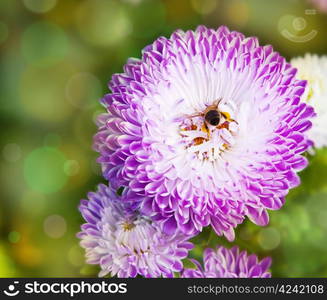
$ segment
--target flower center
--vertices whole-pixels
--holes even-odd
[[[125,221],[125,222],[122,223],[122,227],[125,232],[127,231],[131,231],[136,225],[134,223]]]
[[[186,150],[195,154],[198,159],[203,160],[213,161],[219,158],[221,154],[235,144],[235,137],[238,130],[238,123],[231,117],[235,115],[233,108],[225,104],[220,104],[220,101],[209,106],[203,111],[187,117],[181,122],[180,129],[180,133]]]
[[[125,248],[128,249],[136,255],[141,255],[150,251],[151,247],[151,243],[153,243],[152,238],[155,234],[155,230],[147,217],[139,216],[133,218],[133,220],[129,219],[125,219],[118,225],[120,225],[117,229],[115,236],[115,241]]]

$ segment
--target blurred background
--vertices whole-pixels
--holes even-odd
[[[327,54],[327,14],[323,11],[324,6],[313,0],[277,0],[273,1],[251,0],[26,0],[0,0],[0,124],[0,176],[1,180],[0,221],[0,277],[63,277],[96,276],[98,268],[84,264],[84,252],[79,246],[75,235],[83,221],[77,209],[80,200],[100,182],[104,182],[96,159],[97,155],[92,149],[92,137],[96,130],[94,119],[102,110],[98,100],[107,91],[107,84],[112,73],[121,72],[127,57],[140,57],[141,49],[161,35],[168,36],[177,28],[194,29],[201,23],[214,28],[224,24],[249,36],[258,36],[262,44],[270,44],[288,59],[309,52]],[[303,184],[289,194],[286,204],[280,211],[270,212],[271,221],[268,227],[259,227],[247,222],[238,227],[235,243],[231,244],[222,238],[218,238],[207,229],[195,239],[197,245],[191,255],[200,258],[204,247],[219,243],[230,247],[235,244],[262,257],[270,255],[273,259],[272,272],[274,277],[327,277],[327,153],[326,148],[309,157],[311,164],[301,175]]]

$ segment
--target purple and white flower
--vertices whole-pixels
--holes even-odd
[[[327,56],[320,56],[311,54],[307,54],[303,57],[297,57],[292,59],[291,62],[292,66],[298,69],[297,77],[308,82],[305,92],[302,97],[302,100],[314,107],[317,116],[312,120],[313,126],[308,132],[308,136],[313,142],[315,148],[322,148],[327,146],[327,70]]]
[[[195,234],[205,226],[212,225],[218,235],[224,234],[229,240],[234,240],[234,229],[246,216],[259,225],[266,225],[269,220],[267,209],[275,210],[280,209],[290,188],[296,187],[300,182],[297,172],[307,167],[307,159],[301,155],[310,145],[305,133],[311,126],[310,118],[314,115],[313,108],[299,101],[307,82],[295,79],[296,70],[270,46],[260,46],[256,37],[245,38],[241,33],[229,31],[225,26],[215,30],[200,26],[194,31],[177,31],[169,38],[161,37],[143,50],[141,59],[130,59],[124,67],[124,73],[114,75],[109,85],[112,92],[101,99],[108,112],[98,117],[99,130],[95,137],[95,149],[99,152],[104,176],[117,188],[122,185],[147,198],[142,204],[143,212],[163,223],[164,231],[172,235],[178,229],[187,234]]]
[[[225,248],[219,245],[216,250],[209,248],[205,249],[204,254],[204,269],[199,262],[193,259],[191,260],[196,267],[195,269],[184,269],[180,276],[184,278],[270,278],[271,274],[268,270],[271,264],[271,258],[267,257],[259,261],[257,256],[254,254],[248,255],[246,251],[240,252],[239,248],[236,246],[230,249]]]
[[[192,243],[186,241],[186,236],[181,234],[169,235],[167,236],[156,222],[151,221],[148,217],[141,214],[138,209],[138,205],[142,199],[133,192],[129,190],[125,190],[121,196],[118,196],[113,189],[102,184],[100,184],[96,193],[88,193],[89,200],[81,200],[80,210],[84,218],[88,222],[81,226],[82,231],[77,235],[81,240],[80,245],[86,249],[86,259],[87,263],[100,265],[101,269],[99,276],[104,276],[108,274],[123,278],[141,275],[145,277],[173,277],[174,272],[180,272],[183,267],[181,260],[187,257],[189,250],[193,247]]]

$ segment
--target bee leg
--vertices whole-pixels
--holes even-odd
[[[210,131],[206,123],[204,121],[204,123],[201,129],[203,132],[207,133],[208,137],[209,140],[210,138]]]
[[[234,123],[238,124],[238,122],[231,118],[230,114],[227,112],[221,112],[221,113],[224,117],[226,120],[226,121],[231,122],[236,122]]]
[[[227,121],[230,121],[231,119],[230,114],[227,112],[220,112]]]

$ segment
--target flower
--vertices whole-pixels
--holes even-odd
[[[313,125],[308,134],[309,138],[313,141],[315,148],[321,148],[327,146],[327,130],[326,132],[327,124],[327,56],[320,56],[309,54],[307,54],[303,57],[299,57],[291,59],[291,64],[299,70],[297,76],[301,79],[307,80],[308,84],[305,92],[301,99],[313,106],[317,115],[313,120]]]
[[[218,235],[224,235],[230,240],[234,239],[234,228],[247,216],[257,225],[267,225],[269,218],[266,209],[278,210],[283,204],[285,195],[301,181],[296,173],[307,166],[307,160],[301,155],[310,145],[305,133],[311,126],[310,117],[314,115],[313,109],[306,104],[299,101],[307,82],[295,79],[296,70],[269,46],[260,47],[256,38],[246,38],[239,32],[230,32],[225,26],[214,30],[201,26],[194,31],[176,31],[169,39],[161,37],[144,49],[141,60],[130,59],[124,68],[124,74],[114,74],[109,85],[112,92],[101,99],[108,112],[99,116],[98,123],[99,130],[95,137],[94,147],[100,154],[98,160],[102,165],[103,174],[115,187],[126,186],[146,199],[142,204],[142,211],[162,223],[166,233],[171,234],[178,230],[188,234],[194,234],[211,224]]]
[[[177,272],[181,271],[183,266],[181,260],[187,256],[189,251],[194,245],[186,241],[186,237],[180,234],[166,236],[156,222],[153,222],[147,217],[141,214],[138,210],[138,204],[141,198],[128,189],[124,190],[122,196],[118,196],[113,189],[102,184],[100,184],[96,193],[88,193],[89,200],[82,200],[80,206],[80,210],[84,218],[88,222],[81,226],[82,231],[77,235],[81,240],[80,245],[86,249],[87,264],[99,264],[101,268],[100,276],[106,276],[109,272],[111,276],[117,276],[121,278],[134,277],[139,274],[145,277],[173,277],[173,272]]]
[[[225,248],[219,245],[216,250],[209,248],[205,249],[204,254],[204,270],[198,261],[192,260],[197,269],[184,269],[180,276],[184,278],[270,278],[271,274],[268,270],[271,264],[271,258],[267,257],[260,261],[258,259],[256,255],[248,255],[246,251],[241,252],[236,245],[230,249]]]

